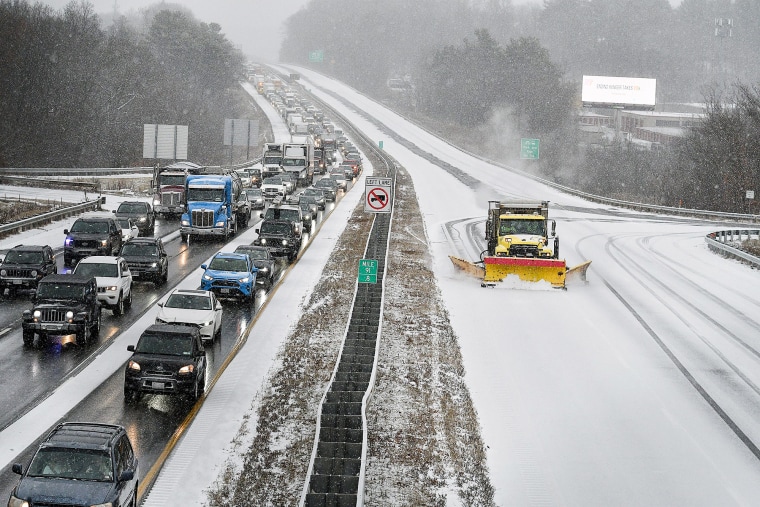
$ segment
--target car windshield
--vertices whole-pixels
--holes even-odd
[[[38,264],[43,262],[43,255],[41,251],[10,250],[3,261],[7,263],[30,264]]]
[[[146,205],[143,203],[123,203],[118,206],[117,213],[128,213],[133,214],[142,213],[146,213]]]
[[[211,310],[211,298],[205,295],[199,295],[175,293],[169,297],[164,306],[166,308],[188,309],[195,310]]]
[[[286,235],[290,234],[290,226],[288,223],[276,222],[264,221],[261,226],[260,232],[263,236],[265,234]]]
[[[84,293],[84,286],[80,284],[71,284],[63,282],[54,283],[50,282],[40,283],[37,289],[37,297],[41,299],[71,299],[78,300],[82,298]]]
[[[264,260],[268,259],[268,252],[264,249],[240,249],[239,252],[241,253],[245,253],[253,260]]]
[[[184,186],[187,177],[183,174],[179,175],[172,175],[164,174],[159,176],[159,186]]]
[[[92,263],[80,262],[74,270],[74,274],[99,277],[118,277],[118,268],[117,264],[111,263]]]
[[[27,476],[70,479],[105,482],[110,482],[114,481],[113,463],[109,453],[85,449],[65,448],[42,448],[37,452],[29,466]]]
[[[302,196],[305,197],[319,197],[323,196],[323,192],[321,190],[310,188],[303,190]]]
[[[158,354],[191,357],[193,348],[193,337],[190,335],[185,335],[144,333],[140,338],[135,348],[135,352],[147,354]]]
[[[122,218],[118,219],[117,220],[120,225],[122,229],[131,229],[132,225],[132,224],[129,219]]]
[[[104,221],[98,221],[76,220],[70,230],[70,232],[81,233],[94,233],[92,234],[108,233],[108,223]]]
[[[292,209],[286,208],[282,208],[270,207],[266,213],[265,218],[272,219],[281,219],[295,221],[300,219],[300,215],[299,210]]]
[[[224,271],[243,272],[248,270],[248,269],[245,259],[225,257],[214,257],[207,268],[213,270]]]
[[[319,187],[330,188],[334,188],[334,187],[336,183],[330,178],[323,178],[318,181],[315,185],[315,186]]]
[[[263,184],[268,185],[281,185],[283,180],[279,177],[270,177],[263,180]]]
[[[254,198],[261,198],[263,194],[262,194],[261,190],[255,189],[257,190],[250,190],[246,192],[247,195],[249,199]]]
[[[121,256],[131,256],[136,257],[140,256],[145,257],[149,256],[152,257],[158,257],[158,252],[156,246],[151,244],[134,243],[126,242],[122,248]]]

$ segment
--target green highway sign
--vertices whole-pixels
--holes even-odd
[[[322,50],[313,50],[309,52],[309,62],[323,62],[324,60],[324,51]]]
[[[362,259],[359,261],[358,278],[359,283],[377,283],[377,279],[378,261],[371,259]]]
[[[532,139],[522,138],[521,140],[520,159],[539,159],[539,139]]]

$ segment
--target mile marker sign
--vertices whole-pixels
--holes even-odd
[[[392,178],[387,178],[367,177],[365,180],[365,200],[364,211],[375,213],[389,213],[391,210],[391,194]]]

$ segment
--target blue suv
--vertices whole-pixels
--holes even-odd
[[[201,282],[201,289],[211,291],[221,297],[239,297],[252,303],[255,297],[256,277],[258,270],[248,255],[241,253],[231,253],[221,252],[214,255],[208,264],[202,264],[201,268],[205,270]]]

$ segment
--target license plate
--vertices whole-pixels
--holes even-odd
[[[226,288],[222,288],[220,291],[221,293],[225,293],[225,294],[230,292],[230,289]]]
[[[43,324],[42,327],[45,330],[54,330],[58,328],[58,325],[56,324]]]
[[[164,389],[165,387],[165,383],[163,382],[154,382],[153,381],[152,386],[154,389]]]
[[[22,280],[13,280],[13,284],[16,285],[20,285],[22,284]]]

